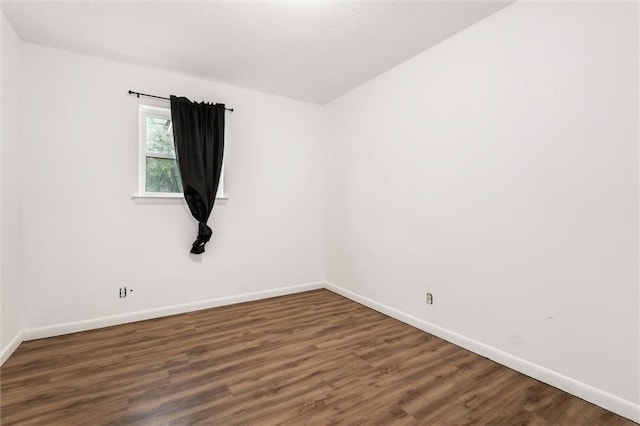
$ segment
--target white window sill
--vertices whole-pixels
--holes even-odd
[[[183,194],[165,193],[159,193],[157,194],[136,194],[131,196],[131,200],[132,199],[137,202],[148,203],[175,204],[183,203],[185,200]],[[220,196],[216,198],[216,203],[224,204],[228,200],[228,196]]]

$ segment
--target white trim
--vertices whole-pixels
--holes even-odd
[[[141,111],[143,110],[151,114],[157,115],[161,115],[165,116],[170,119],[171,115],[170,114],[170,108],[153,106],[147,105],[139,104],[139,110]]]
[[[148,192],[146,193],[142,193],[136,194],[132,196],[133,199],[138,198],[150,198],[171,199],[180,199],[184,200],[184,195],[181,193],[156,193]]]
[[[143,194],[135,194],[131,196],[131,199],[167,199],[184,200],[184,195],[180,193],[147,193]],[[215,200],[228,200],[228,197],[224,196],[216,196]]]
[[[14,352],[19,346],[23,341],[23,333],[19,332],[0,352],[0,366],[2,366],[6,361]]]
[[[624,399],[546,368],[510,354],[470,338],[403,312],[333,284],[325,283],[325,288],[329,290],[405,323],[455,344],[533,378],[541,381],[597,405],[626,418],[640,423],[640,405]]]
[[[224,297],[148,310],[124,314],[60,324],[23,330],[22,339],[26,341],[106,327],[127,323],[151,319],[216,307],[286,295],[323,288],[323,282],[314,282],[305,284],[283,287],[275,289]]]

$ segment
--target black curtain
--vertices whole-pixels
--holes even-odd
[[[191,253],[200,254],[205,251],[205,244],[211,239],[212,229],[206,224],[213,208],[218,187],[223,161],[225,117],[225,104],[195,103],[184,97],[178,97],[170,95],[173,132],[178,168],[181,176],[185,199],[194,218],[199,222],[198,236],[192,246]]]

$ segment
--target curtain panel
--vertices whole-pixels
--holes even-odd
[[[191,248],[191,253],[200,254],[204,252],[206,243],[211,239],[212,229],[207,223],[214,205],[223,163],[225,118],[225,104],[197,103],[186,98],[170,95],[173,132],[177,163],[182,181],[185,200],[193,216],[198,222],[198,235]]]

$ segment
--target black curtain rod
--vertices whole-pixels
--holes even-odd
[[[136,95],[139,99],[141,96],[166,100],[170,100],[170,98],[153,95],[136,92],[130,90],[129,89],[128,94],[132,95]],[[225,108],[225,110],[232,112],[235,110],[232,108]]]

